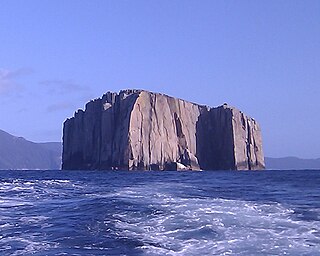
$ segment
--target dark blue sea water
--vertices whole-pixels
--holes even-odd
[[[0,255],[238,255],[320,255],[320,171],[279,171],[237,172],[233,171],[181,172],[61,171],[0,171]]]

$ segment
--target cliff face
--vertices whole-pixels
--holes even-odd
[[[119,94],[109,92],[99,99],[89,102],[86,106],[85,111],[79,110],[72,118],[65,120],[63,135],[63,169],[116,169],[143,170],[190,169],[194,170],[203,169],[207,170],[228,169],[264,169],[264,160],[260,129],[256,121],[246,116],[238,110],[226,105],[216,108],[210,108],[160,94],[137,90],[123,90]]]

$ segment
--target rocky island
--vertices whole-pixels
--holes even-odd
[[[78,110],[73,117],[64,121],[63,136],[63,150],[62,169],[74,170],[78,169],[89,170],[115,169],[128,170],[178,170],[182,169],[193,170],[256,170],[265,168],[260,127],[257,122],[237,109],[226,104],[212,108],[168,96],[163,94],[150,92],[142,90],[123,90],[118,93],[108,92],[100,98],[87,103],[84,110]]]

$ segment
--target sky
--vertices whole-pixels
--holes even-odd
[[[320,158],[320,1],[316,0],[208,0],[145,0],[125,1],[92,0],[88,1],[72,0],[65,1],[59,0],[2,0],[0,11],[0,129],[35,142],[61,141],[63,123],[66,118],[72,117],[76,110],[83,107],[89,100],[100,97],[107,91],[117,91],[128,88],[137,88],[162,93],[212,107],[227,103],[238,108],[258,121],[261,126],[265,156],[274,157],[295,156],[303,158]]]

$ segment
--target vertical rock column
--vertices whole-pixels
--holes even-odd
[[[259,126],[257,122],[252,118],[247,117],[240,111],[234,108],[232,109],[233,115],[232,122],[233,126],[234,142],[235,169],[240,170],[249,170],[264,169],[264,159],[262,147],[261,131]]]
[[[170,165],[175,163],[179,163],[189,169],[199,169],[199,165],[195,156],[196,152],[196,124],[200,111],[200,106],[192,103],[177,99],[164,95],[142,91],[136,101],[131,114],[129,133],[129,144],[131,151],[131,157],[129,161],[130,169],[150,169],[161,170],[166,169],[166,165]]]
[[[93,169],[98,168],[100,161],[101,130],[101,99],[89,102],[86,106],[85,111],[80,110],[76,112],[74,117],[66,120],[64,124],[63,141],[63,169]]]
[[[257,122],[253,119],[248,117],[238,110],[233,107],[231,110],[233,114],[232,123],[233,128],[234,144],[235,169],[240,170],[247,170],[264,169],[264,157],[262,147],[261,131],[259,126]]]

